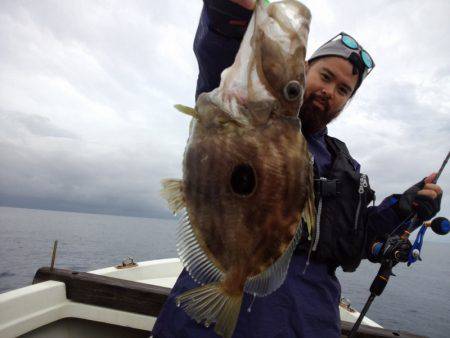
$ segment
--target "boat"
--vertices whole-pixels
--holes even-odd
[[[129,257],[119,265],[89,272],[83,272],[47,267],[40,268],[36,273],[32,285],[0,294],[0,338],[18,337],[75,338],[96,337],[100,338],[131,337],[152,337],[152,329],[158,314],[177,278],[182,269],[182,264],[178,258],[146,261],[136,263]],[[415,338],[423,337],[406,332],[387,329],[365,316],[358,332],[358,337],[392,337]],[[347,335],[360,313],[352,308],[348,301],[342,300],[340,306],[342,336]]]

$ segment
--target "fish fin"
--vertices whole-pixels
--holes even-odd
[[[306,191],[308,198],[306,201],[304,208],[302,212],[302,215],[307,225],[308,233],[308,237],[312,242],[315,238],[316,218],[315,196],[314,189],[314,178],[313,167],[314,161],[312,156],[310,155],[311,160],[310,161],[309,177],[306,186],[307,191]]]
[[[194,118],[198,118],[199,116],[196,110],[193,108],[181,104],[177,104],[173,106],[179,111],[185,114],[193,117]]]
[[[166,199],[169,205],[169,209],[175,214],[178,214],[185,207],[185,203],[183,191],[183,184],[182,180],[178,179],[165,179],[161,181],[163,187],[161,190],[161,196]]]
[[[200,245],[193,228],[190,222],[188,213],[185,210],[181,219],[177,234],[177,251],[181,261],[192,278],[199,284],[206,284],[219,281],[223,278],[224,274],[211,260]]]
[[[278,289],[284,281],[287,273],[292,255],[300,239],[303,228],[302,222],[300,221],[295,234],[285,252],[268,268],[259,274],[248,278],[244,286],[244,291],[251,294],[262,297],[267,295]]]
[[[199,323],[203,323],[207,328],[210,324],[215,323],[215,332],[225,338],[231,338],[235,329],[241,306],[243,294],[230,295],[226,293],[219,282],[209,284],[187,291],[176,298],[176,305],[182,308],[188,315]]]
[[[305,206],[302,212],[302,216],[307,225],[307,228],[308,232],[310,238],[312,234],[314,237],[315,235],[316,221],[316,214],[315,201],[313,185],[311,183],[311,186],[308,193],[308,198],[306,201]]]
[[[320,225],[318,221],[320,217],[321,204],[321,200],[320,200],[318,208],[319,215],[316,214],[315,202],[313,170],[314,160],[310,153],[310,163],[311,165],[308,178],[309,184],[306,184],[307,194],[308,198],[306,201],[304,208],[302,212],[303,218],[307,226],[308,234],[308,240],[311,242],[308,252],[307,258],[303,272],[304,275],[310,263],[310,261],[312,251],[315,251],[318,243],[320,232]]]

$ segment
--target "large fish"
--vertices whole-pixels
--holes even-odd
[[[200,94],[194,109],[178,105],[179,110],[193,116],[183,162],[183,180],[163,180],[163,194],[173,212],[182,216],[177,241],[177,247],[180,258],[192,278],[202,285],[179,296],[176,301],[190,317],[207,326],[215,323],[215,331],[225,337],[231,337],[236,324],[244,292],[257,296],[264,296],[276,290],[284,281],[291,257],[302,231],[302,218],[306,221],[310,235],[315,218],[312,165],[306,142],[301,133],[298,111],[302,103],[305,84],[305,58],[310,19],[310,12],[305,6],[295,0],[287,0],[266,5],[259,0],[233,65],[222,72],[220,86],[211,92]]]

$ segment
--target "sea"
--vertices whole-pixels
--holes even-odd
[[[50,265],[54,240],[58,240],[58,246],[55,267],[83,271],[87,271],[120,264],[128,256],[137,261],[176,257],[175,243],[176,219],[141,218],[16,208],[0,207],[0,293],[31,284],[34,274],[38,268]],[[394,268],[395,277],[392,277],[383,294],[375,299],[367,315],[384,327],[396,330],[402,330],[434,338],[450,338],[450,243],[425,241],[422,253],[423,261],[415,263],[410,267],[399,265]],[[337,272],[342,286],[342,296],[350,300],[353,307],[360,311],[369,295],[369,287],[380,266],[364,261],[355,273]]]

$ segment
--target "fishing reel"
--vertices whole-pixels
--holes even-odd
[[[388,237],[384,242],[377,241],[372,245],[370,253],[370,261],[382,263],[389,260],[393,261],[393,266],[399,262],[408,262],[408,266],[417,261],[418,260],[422,260],[420,254],[425,233],[428,228],[432,228],[433,232],[439,235],[447,235],[450,231],[450,223],[448,219],[444,217],[438,217],[429,222],[424,222],[419,232],[413,245],[406,236],[399,236],[397,235]]]
[[[412,245],[408,237],[404,234],[400,236],[398,235],[389,236],[384,242],[376,242],[372,245],[370,255],[371,255],[370,260],[373,262],[378,262],[382,264],[370,288],[370,293],[378,296],[382,293],[389,280],[390,276],[395,276],[391,269],[399,262],[407,262],[408,267],[409,266],[418,260],[422,260],[420,254],[426,229],[430,227],[436,234],[445,235],[450,232],[450,223],[448,219],[444,217],[437,217],[432,221],[424,222],[418,234],[415,241]]]
[[[388,237],[384,242],[375,242],[372,246],[370,254],[371,254],[370,261],[377,263],[383,263],[384,261],[391,260],[395,263],[394,265],[399,262],[406,262],[408,259],[409,253],[412,247],[412,245],[408,238],[404,238],[397,235]]]

